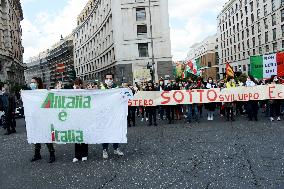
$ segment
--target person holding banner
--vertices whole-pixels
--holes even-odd
[[[156,117],[156,106],[149,106],[147,107],[146,108],[147,113],[148,111],[149,118],[149,122],[148,126],[152,126],[154,120],[154,126],[157,126]],[[146,88],[146,91],[156,91],[156,90],[152,81],[148,82],[148,84]]]
[[[43,83],[41,78],[35,77],[31,79],[30,88],[32,90],[43,89]],[[31,162],[33,162],[41,159],[41,155],[40,152],[41,148],[41,144],[40,143],[36,143],[34,146],[35,153],[33,159],[32,157]],[[54,147],[52,143],[46,143],[46,145],[49,151],[50,155],[49,163],[51,163],[55,162],[55,152]]]
[[[273,121],[274,121],[274,117],[277,117],[277,121],[281,121],[280,115],[281,107],[281,100],[273,99],[275,100],[269,100],[270,114],[270,120]],[[279,84],[279,80],[277,76],[276,75],[272,75],[274,76],[271,76],[270,80],[270,84]]]
[[[199,117],[200,119],[199,114],[200,116],[198,109],[198,104],[196,103],[192,103],[194,104],[190,104],[189,103],[188,108],[187,123],[190,124],[191,124],[191,123],[193,119],[194,118],[196,122],[199,122]],[[188,85],[186,86],[186,90],[191,90],[200,88],[199,87],[198,85],[195,81],[194,83],[191,79],[188,81]]]
[[[75,143],[75,157],[73,159],[73,163],[80,161],[78,160],[87,161],[88,155],[88,144],[82,143],[81,144]],[[74,82],[73,89],[77,90],[78,89],[82,89],[83,83],[81,79],[77,78]]]
[[[247,108],[249,121],[252,121],[254,117],[255,121],[258,121],[258,111],[259,107],[258,105],[258,101],[253,101],[251,100],[247,102]],[[253,87],[257,85],[257,83],[253,76],[249,75],[246,82],[245,86],[248,87]]]
[[[235,121],[234,114],[234,102],[227,102],[225,103],[226,115],[226,119],[228,122],[231,118],[231,121]],[[226,88],[234,88],[236,87],[236,83],[233,77],[228,76],[228,78],[227,76],[228,82],[226,84]]]
[[[105,83],[103,84],[106,90],[107,89],[117,88],[116,84],[114,82],[114,75],[110,73],[109,73],[105,75]],[[103,159],[108,159],[109,155],[108,157],[108,149],[109,143],[104,143],[103,145],[102,143],[103,151]],[[113,144],[114,153],[115,155],[122,156],[124,155],[122,151],[120,151],[118,142]]]
[[[209,104],[205,104],[206,109],[207,107],[208,112],[208,116],[207,120],[209,121],[213,121],[214,119],[214,114],[216,107],[216,103],[207,103]],[[209,77],[207,81],[206,88],[207,89],[217,88],[217,85],[213,82],[213,78],[211,77]]]

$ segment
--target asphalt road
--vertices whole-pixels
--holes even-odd
[[[259,122],[249,122],[243,117],[239,117],[236,122],[227,122],[220,118],[212,122],[204,120],[187,128],[184,120],[168,126],[165,121],[159,123],[159,127],[148,127],[139,121],[139,125],[128,129],[128,144],[121,145],[121,150],[125,153],[124,157],[115,157],[111,147],[109,160],[102,160],[102,145],[89,145],[89,158],[87,162],[72,163],[74,152],[74,145],[56,145],[56,162],[52,164],[47,163],[49,155],[45,145],[42,149],[42,160],[33,163],[29,161],[33,155],[33,146],[28,144],[23,119],[17,120],[17,133],[9,136],[4,136],[4,129],[0,133],[0,189],[7,189],[27,189],[86,188],[121,188],[125,189],[146,188],[253,188],[284,188],[284,122],[270,122],[267,117],[262,116]]]

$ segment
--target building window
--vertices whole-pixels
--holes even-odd
[[[253,48],[255,47],[255,37],[252,38]]]
[[[273,40],[276,40],[276,28],[275,28],[272,30],[273,34]]]
[[[284,40],[282,40],[282,51],[284,48]]]
[[[258,43],[260,47],[261,44],[261,35],[262,34],[258,35]]]
[[[147,37],[147,25],[137,25],[137,36],[140,37]]]
[[[276,10],[276,5],[275,0],[270,1],[272,2],[272,12]]]
[[[245,73],[246,69],[246,65],[243,65],[243,70]]]
[[[136,20],[139,21],[145,21],[146,19],[146,13],[145,8],[136,8]]]
[[[281,6],[284,6],[284,0],[281,0]]]
[[[262,54],[262,47],[259,47],[259,54]]]
[[[281,11],[281,22],[284,22],[284,9],[282,10]]]
[[[277,42],[273,43],[273,50],[274,52],[277,51]]]
[[[265,32],[265,43],[268,43],[268,32]]]
[[[148,57],[149,56],[148,51],[148,43],[139,43],[138,46],[139,57]]]
[[[208,66],[209,68],[213,66],[212,65],[211,62],[208,62]]]
[[[250,9],[252,13],[253,11],[253,2],[250,2]]]
[[[265,45],[267,46],[265,47],[266,49],[267,54],[269,51],[269,45]]]
[[[282,33],[282,37],[284,37],[284,25],[281,26]]]
[[[275,26],[276,24],[276,15],[274,13],[272,16],[272,26]]]
[[[267,19],[265,17],[264,22],[265,29],[268,29]]]
[[[251,14],[251,21],[253,24],[254,20],[254,16],[255,15]]]
[[[260,17],[260,9],[258,9],[257,12],[257,19],[261,18]]]
[[[267,5],[264,5],[264,16],[267,16],[268,12],[267,11]]]

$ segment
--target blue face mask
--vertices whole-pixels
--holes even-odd
[[[36,90],[37,88],[37,84],[35,83],[31,83],[30,86],[31,90]]]

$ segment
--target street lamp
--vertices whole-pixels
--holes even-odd
[[[149,5],[149,12],[150,28],[150,34],[151,44],[152,58],[151,56],[152,62],[152,72],[153,70],[152,79],[154,83],[155,81],[155,65],[153,45],[153,36],[152,21],[151,6],[151,0],[148,1]]]

